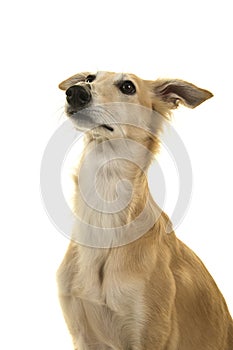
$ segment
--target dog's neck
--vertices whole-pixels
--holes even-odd
[[[137,206],[139,209],[148,196],[147,175],[147,168],[149,164],[146,164],[146,160],[145,149],[138,147],[134,141],[130,142],[126,142],[120,138],[115,140],[109,140],[99,143],[94,140],[86,146],[78,171],[78,184],[80,193],[85,202],[86,209],[99,211],[101,214],[106,213],[121,213],[129,210],[135,212]]]
[[[123,227],[133,221],[143,212],[143,216],[137,225],[138,229],[145,220],[149,223],[155,219],[148,219],[152,211],[153,201],[150,195],[147,182],[147,172],[152,156],[144,146],[138,145],[135,141],[131,141],[122,139],[115,139],[98,142],[94,139],[86,145],[76,176],[75,175],[76,188],[74,208],[76,214],[82,222],[87,223],[90,232],[92,227],[111,228]],[[132,226],[131,230],[136,230]]]

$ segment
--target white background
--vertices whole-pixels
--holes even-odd
[[[232,5],[230,1],[146,1],[141,2],[131,1],[31,1],[4,1],[0,11],[1,39],[1,73],[0,77],[1,99],[1,124],[0,131],[1,153],[1,238],[0,249],[1,303],[0,307],[1,331],[0,347],[5,349],[72,349],[70,338],[63,320],[58,302],[55,278],[55,272],[64,254],[68,242],[49,221],[41,202],[39,184],[40,162],[47,142],[61,121],[60,117],[65,94],[57,89],[58,82],[79,71],[106,70],[132,72],[144,78],[170,77],[184,79],[213,92],[215,96],[195,110],[181,109],[175,113],[174,124],[188,151],[192,162],[194,181],[192,201],[187,215],[176,231],[178,236],[200,256],[215,279],[227,301],[229,308],[233,314],[232,245],[233,232],[232,225],[232,155],[233,147],[232,99],[233,63],[232,44]],[[166,175],[168,202],[176,192],[169,168]],[[162,154],[161,161],[166,169],[166,154]],[[167,210],[170,215],[173,208],[167,204]]]

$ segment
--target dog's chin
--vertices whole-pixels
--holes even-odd
[[[102,119],[98,110],[91,110],[91,114],[89,108],[79,109],[78,111],[70,108],[68,105],[66,109],[66,114],[69,119],[71,120],[74,125],[76,129],[84,133],[90,133],[95,138],[101,138],[105,139],[108,138],[112,138],[114,135],[114,126],[104,122],[102,123]]]
[[[81,118],[77,118],[77,115],[71,114],[67,114],[67,115],[72,121],[76,129],[82,132],[92,132],[92,131],[97,134],[105,136],[114,134],[114,127],[111,125],[105,123],[101,124],[98,124],[94,123],[90,120],[84,120]]]
[[[114,125],[109,124],[102,120],[107,118],[103,115],[103,110],[101,107],[99,110],[98,106],[94,108],[90,107],[77,109],[67,105],[65,109],[66,114],[68,118],[72,121],[76,129],[83,132],[92,132],[92,130],[98,131],[98,134],[101,135],[103,134],[104,137],[108,136],[113,135],[115,130]]]

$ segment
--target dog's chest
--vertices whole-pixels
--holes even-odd
[[[106,339],[107,344],[111,343],[117,347],[122,348],[123,338],[131,339],[134,344],[140,344],[140,335],[145,323],[144,282],[142,278],[129,277],[129,274],[118,272],[111,269],[112,263],[111,258],[106,260],[99,258],[97,260],[93,253],[93,259],[87,256],[80,259],[83,264],[73,283],[71,291],[71,296],[79,300],[80,307],[76,312],[81,324],[84,323],[94,330],[94,333],[103,340]],[[90,264],[83,265],[86,258]],[[119,328],[123,330],[119,333],[115,331]],[[94,335],[86,334],[88,338]]]
[[[95,304],[108,306],[112,310],[121,313],[121,314],[127,311],[132,305],[140,303],[140,298],[142,298],[144,287],[143,279],[132,275],[131,271],[124,270],[120,270],[119,266],[116,265],[115,257],[110,255],[107,251],[101,250],[96,253],[95,249],[87,248],[84,254],[80,254],[79,261],[79,272],[73,276],[71,293],[77,296],[81,299],[90,301]]]

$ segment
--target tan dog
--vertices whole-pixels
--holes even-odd
[[[154,202],[148,188],[146,173],[154,155],[158,152],[159,144],[158,138],[163,122],[180,103],[193,108],[212,96],[212,93],[180,80],[167,80],[147,81],[130,74],[120,74],[100,72],[94,75],[87,73],[77,74],[58,85],[62,90],[66,90],[67,100],[66,112],[78,129],[85,131],[86,135],[84,153],[74,178],[76,186],[74,197],[74,210],[77,216],[77,222],[69,248],[57,274],[61,306],[76,350],[85,350],[90,349],[103,350],[233,350],[233,322],[223,297],[212,278],[201,261],[190,249],[177,239],[168,218]]]

